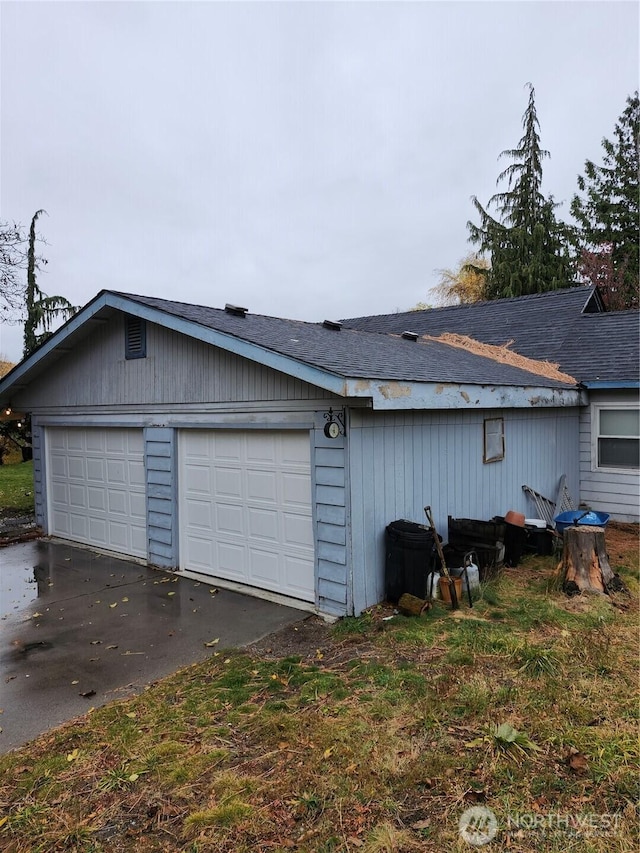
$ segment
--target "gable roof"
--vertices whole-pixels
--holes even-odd
[[[393,314],[347,319],[342,322],[346,327],[379,332],[396,332],[410,330],[422,335],[438,336],[447,333],[463,334],[487,344],[502,345],[512,342],[511,349],[530,358],[558,363],[561,370],[573,376],[586,386],[609,385],[620,387],[638,383],[639,365],[640,311],[603,312],[596,289],[582,286],[520,297]]]
[[[0,402],[50,366],[60,353],[69,351],[79,339],[90,335],[93,322],[100,322],[118,312],[135,315],[245,357],[346,397],[371,398],[374,408],[445,408],[463,405],[478,407],[552,405],[578,405],[580,396],[574,384],[547,377],[436,341],[409,341],[395,335],[344,328],[339,331],[314,323],[256,315],[236,316],[224,310],[146,296],[109,291],[103,291],[0,382]],[[503,389],[502,395],[495,395],[496,388]]]

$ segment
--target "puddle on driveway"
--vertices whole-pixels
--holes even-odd
[[[38,599],[51,593],[49,568],[38,559],[38,549],[35,543],[29,542],[11,546],[0,551],[0,619],[5,620],[10,616],[15,617],[22,611],[26,611]]]

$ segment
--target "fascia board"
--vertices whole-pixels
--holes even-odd
[[[587,389],[598,390],[636,389],[640,389],[640,380],[595,380],[593,381],[583,381],[582,383]]]
[[[584,405],[586,401],[584,393],[578,388],[553,388],[533,386],[507,386],[477,385],[461,383],[423,383],[396,381],[349,379],[346,384],[347,396],[354,397],[363,396],[372,398],[373,410],[434,409],[473,409],[567,407]]]

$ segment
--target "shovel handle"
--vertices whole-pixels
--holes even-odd
[[[456,592],[455,585],[448,570],[439,537],[438,536],[430,506],[425,506],[424,511],[434,536],[435,545],[441,562],[442,573],[449,581],[449,585],[451,597],[452,609],[458,609],[459,605]]]

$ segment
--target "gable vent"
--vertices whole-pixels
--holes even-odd
[[[233,316],[241,317],[245,317],[248,311],[248,308],[232,305],[227,303],[225,306],[225,312]]]
[[[130,316],[125,319],[125,359],[146,358],[146,320],[136,317]]]
[[[404,339],[413,341],[417,341],[419,337],[417,333],[409,331],[404,331],[401,336]]]
[[[342,323],[340,322],[328,320],[324,320],[322,324],[325,328],[338,331],[342,329]]]

